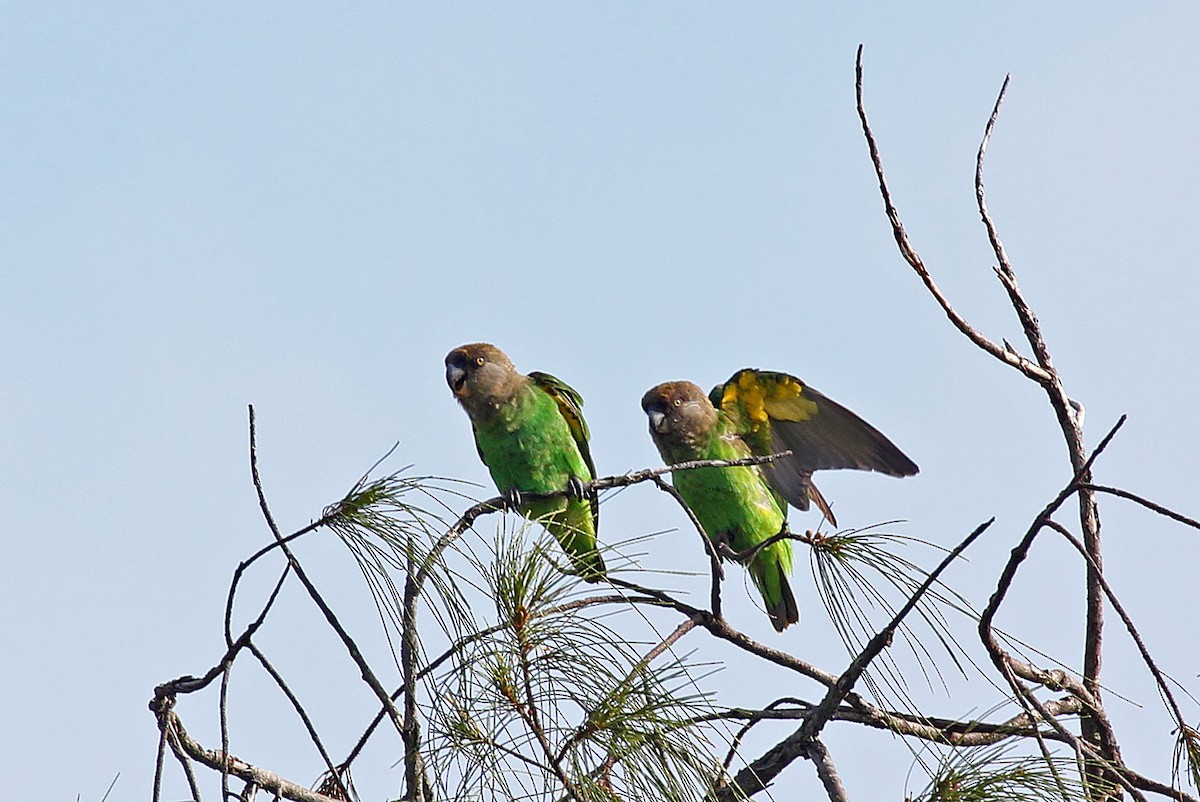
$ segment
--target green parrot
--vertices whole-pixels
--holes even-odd
[[[787,529],[787,504],[807,511],[811,499],[835,527],[836,519],[810,478],[815,470],[846,468],[877,471],[894,476],[916,475],[918,467],[882,434],[850,411],[788,374],[744,369],[706,396],[698,386],[688,381],[667,382],[650,389],[642,399],[651,435],[664,461],[670,464],[707,459],[730,460],[791,450],[791,456],[756,466],[699,469],[673,472],[671,480],[711,540],[726,542],[735,552],[744,553]],[[792,542],[783,538],[759,550],[747,563],[751,577],[763,598],[769,618],[778,632],[799,620],[799,611],[788,581],[792,565]]]
[[[521,493],[549,493],[570,489],[597,476],[588,444],[589,432],[581,412],[582,398],[574,389],[546,373],[519,374],[503,351],[485,342],[456,347],[445,358],[447,384],[470,419],[478,452],[500,492],[513,501],[522,514],[543,524],[564,548],[582,578],[594,582],[605,576],[605,565],[596,545],[599,505],[596,493],[521,502]]]

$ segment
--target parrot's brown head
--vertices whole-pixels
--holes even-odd
[[[512,398],[521,385],[525,377],[518,373],[509,359],[499,348],[487,343],[476,343],[461,346],[451,351],[445,358],[446,380],[453,394],[473,419],[478,415],[483,415]]]
[[[705,393],[694,383],[686,381],[675,381],[658,385],[647,392],[642,399],[642,407],[648,417],[650,433],[664,458],[672,460],[664,450],[673,446],[692,446],[703,440],[717,421],[717,413]]]

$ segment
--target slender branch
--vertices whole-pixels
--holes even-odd
[[[1049,375],[1039,365],[989,339],[972,326],[954,308],[933,279],[918,253],[910,243],[888,188],[876,140],[868,122],[863,99],[862,82],[863,73],[862,62],[863,46],[859,45],[856,59],[856,99],[858,114],[878,181],[887,216],[891,224],[893,234],[902,256],[917,274],[952,323],[977,346],[997,359],[1017,369],[1027,376],[1039,381],[1048,381]]]
[[[629,589],[656,600],[664,607],[669,607],[689,617],[698,616],[700,625],[713,635],[759,657],[813,679],[828,687],[832,686],[838,681],[836,676],[783,651],[758,642],[733,627],[724,619],[715,619],[704,611],[673,598],[669,594],[609,575],[607,581],[611,584]]]
[[[414,580],[415,559],[411,547],[407,556],[401,649],[401,656],[404,696],[404,707],[401,733],[405,748],[405,785],[407,798],[415,802],[425,802],[425,782],[423,761],[420,749],[420,725],[417,719],[416,687],[417,679],[417,654],[418,650],[416,616],[416,604],[419,592]],[[427,563],[421,567],[423,571],[429,567]]]
[[[232,660],[224,668],[221,675],[221,681],[219,689],[219,722],[221,754],[228,755],[230,750],[229,742],[228,713],[227,708],[228,688],[231,677]],[[227,763],[223,761],[221,765],[220,776],[222,795],[222,800],[227,800],[229,796],[229,775]]]
[[[1018,660],[1001,648],[994,635],[992,623],[1012,584],[1021,563],[1027,558],[1034,539],[1061,506],[1078,488],[1082,480],[1125,422],[1127,418],[1123,415],[1108,433],[1072,480],[1034,519],[1021,541],[1014,547],[997,583],[996,588],[980,616],[977,628],[981,639],[997,668],[1003,672],[1006,666],[1012,667],[1025,679],[1053,688],[1066,688],[1077,695],[1094,712],[1096,704],[1092,690],[1085,684],[1081,685],[1063,671],[1044,671]]]
[[[248,648],[265,670],[272,678],[291,704],[304,725],[312,742],[318,751],[330,774],[334,778],[340,783],[337,772],[327,751],[320,738],[312,721],[304,707],[281,675],[274,667],[260,649],[251,643]],[[341,791],[346,794],[346,789],[342,785]]]
[[[1003,347],[984,337],[956,312],[936,285],[908,240],[887,188],[877,147],[866,117],[862,97],[862,48],[860,44],[856,60],[856,94],[859,116],[879,182],[887,214],[902,256],[918,274],[955,326],[979,348],[1019,370],[1043,387],[1057,418],[1066,443],[1073,470],[1080,472],[1085,459],[1081,418],[1075,411],[1075,405],[1066,394],[1053,364],[1036,316],[1025,301],[987,205],[982,177],[984,157],[1009,82],[1006,78],[989,118],[976,159],[975,186],[978,208],[999,266],[996,271],[1036,357],[1036,364],[1007,347]],[[1091,558],[1086,573],[1086,616],[1084,638],[1084,680],[1097,704],[1100,700],[1103,627],[1103,594],[1099,582],[1102,566],[1099,516],[1093,491],[1080,487],[1078,501],[1083,541]],[[1119,747],[1100,722],[1089,715],[1083,718],[1082,729],[1085,739],[1099,746],[1106,760],[1119,764]],[[1091,480],[1085,473],[1080,480],[1085,486]]]
[[[675,487],[667,483],[659,476],[655,476],[652,480],[657,487],[672,496],[690,520],[699,535],[710,561],[710,609],[713,617],[718,619],[722,618],[721,585],[724,575],[720,557],[714,544],[710,539],[699,520]]]
[[[802,718],[810,715],[813,707],[810,703],[791,697],[783,697],[772,702],[761,710],[749,711],[749,715],[743,716],[749,720],[737,732],[731,740],[730,745],[722,764],[725,769],[729,769],[742,741],[752,728],[762,721],[772,719],[785,719]],[[733,718],[737,714],[746,711],[727,711],[730,715],[716,715],[711,718]],[[799,708],[780,711],[776,708],[785,703],[799,706]]]
[[[1080,483],[1081,488],[1114,496],[1132,501],[1152,511],[1193,528],[1200,529],[1200,521],[1189,517],[1133,493],[1119,488],[1089,483]]]
[[[937,582],[941,574],[994,522],[994,518],[981,524],[948,553],[939,564],[926,578],[884,628],[878,632],[840,676],[835,686],[831,688],[801,729],[805,741],[816,737],[832,713],[845,698],[871,662],[890,644],[895,632],[905,618],[917,605],[926,592]]]
[[[644,655],[628,674],[627,678],[632,676],[634,672],[646,667],[670,648],[681,638],[697,626],[701,617],[695,616],[680,623],[675,630],[665,637]]]
[[[388,711],[398,731],[403,732],[403,722],[389,695],[367,663],[357,646],[314,585],[284,539],[269,509],[258,471],[255,416],[254,408],[249,406],[250,458],[252,479],[258,496],[260,507],[267,524],[287,558],[289,563],[311,598],[321,611],[327,622],[342,641],[349,655],[358,668],[363,679]]]
[[[172,742],[172,751],[180,765],[184,774],[193,798],[194,802],[200,802],[201,798],[197,779],[188,756],[184,753]]]
[[[1049,375],[1054,373],[1047,347],[1040,336],[1040,325],[1017,287],[1015,274],[986,203],[986,195],[983,183],[983,169],[986,151],[1011,79],[1011,75],[1006,75],[990,115],[976,156],[975,187],[977,206],[991,246],[998,262],[998,273],[1040,365]]]
[[[160,734],[156,754],[155,770],[152,787],[152,802],[160,802],[163,775],[167,742],[166,729],[160,726]]]
[[[975,184],[978,208],[999,266],[996,271],[1037,360],[1048,376],[1041,382],[1057,418],[1066,443],[1072,466],[1081,481],[1090,481],[1087,468],[1083,468],[1085,453],[1081,423],[1055,369],[1037,317],[1026,302],[986,204],[982,177],[985,152],[1009,83],[1007,75],[990,116],[977,154]],[[1086,613],[1083,662],[1085,682],[1098,707],[1100,703],[1103,627],[1102,558],[1099,515],[1094,493],[1088,489],[1080,489],[1078,498],[1080,521],[1088,557],[1086,576]],[[1088,715],[1082,720],[1082,732],[1086,741],[1098,745],[1106,761],[1119,763],[1119,748],[1109,727],[1098,718]],[[1094,799],[1102,799],[1106,794],[1088,794]],[[1105,767],[1100,767],[1100,774],[1105,773]]]
[[[858,723],[938,743],[959,747],[986,746],[1010,737],[1044,737],[1051,740],[1071,742],[1056,731],[1041,730],[1035,724],[1042,718],[1027,711],[1015,715],[1003,722],[996,723],[973,720],[966,721],[922,716],[891,711],[864,711],[857,708],[841,707],[831,719]],[[1049,718],[1079,713],[1082,709],[1080,700],[1072,695],[1042,704]]]
[[[1024,705],[1035,710],[1079,751],[1085,754],[1086,764],[1094,767],[1093,771],[1085,771],[1084,776],[1124,785],[1128,788],[1129,780],[1112,771],[1114,766],[1121,766],[1120,752],[1112,726],[1099,700],[1098,686],[1084,678],[1082,684],[1062,671],[1045,671],[1015,657],[1002,648],[996,639],[992,626],[995,615],[1012,584],[1019,566],[1027,558],[1033,542],[1042,529],[1048,527],[1054,513],[1072,494],[1076,493],[1095,462],[1125,423],[1126,417],[1122,416],[1083,463],[1072,480],[1043,510],[1033,521],[1021,541],[1014,547],[978,624],[979,635],[993,663]],[[1064,689],[1078,698],[1083,705],[1081,724],[1082,739],[1077,740],[1055,720],[1047,715],[1042,703],[1019,681],[1018,677],[1054,689]],[[1108,795],[1098,787],[1089,781],[1089,798],[1099,800]]]
[[[528,657],[528,650],[522,633],[518,632],[518,637],[521,641],[519,651],[519,662],[525,699],[523,703],[514,698],[510,699],[536,739],[549,763],[552,772],[562,784],[568,798],[581,802],[583,799],[571,778],[562,767],[562,754],[556,755],[541,723],[536,700],[532,685],[532,680]]]

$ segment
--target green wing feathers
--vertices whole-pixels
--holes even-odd
[[[564,382],[549,374],[540,372],[532,372],[527,376],[534,384],[548,394],[555,402],[561,415],[566,422],[578,448],[591,474],[587,479],[595,479],[596,473],[589,445],[590,433],[582,413],[583,399],[579,393]]]
[[[540,514],[537,510],[530,510],[532,516],[541,518],[544,525],[556,538],[573,561],[575,568],[586,579],[595,580],[604,576],[606,569],[597,547],[596,535],[599,525],[599,495],[593,491],[583,500],[569,499],[563,507],[562,499]],[[590,433],[582,413],[583,400],[581,395],[566,383],[547,373],[533,372],[527,375],[531,383],[553,400],[559,416],[566,425],[585,470],[572,472],[579,481],[588,481],[596,478],[596,471],[589,444]]]

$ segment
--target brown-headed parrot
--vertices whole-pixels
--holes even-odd
[[[445,358],[447,383],[471,421],[478,453],[500,492],[516,502],[522,514],[543,524],[557,539],[582,577],[593,582],[605,576],[605,566],[596,543],[599,509],[596,493],[543,500],[520,501],[522,493],[541,494],[566,490],[597,475],[588,444],[589,432],[581,412],[582,397],[565,383],[546,373],[519,374],[503,351],[485,342],[456,347]]]
[[[850,411],[788,374],[743,368],[706,396],[698,386],[688,381],[667,382],[650,389],[642,399],[652,437],[664,461],[671,465],[694,460],[730,460],[792,451],[790,456],[760,465],[674,471],[671,480],[712,541],[727,543],[735,552],[749,553],[748,570],[763,599],[770,619],[777,632],[798,621],[798,609],[788,581],[792,563],[792,541],[782,538],[753,553],[755,547],[786,529],[787,504],[806,511],[812,499],[835,527],[837,521],[811,480],[813,471],[842,468],[878,471],[895,477],[917,474],[917,466],[877,430]]]

